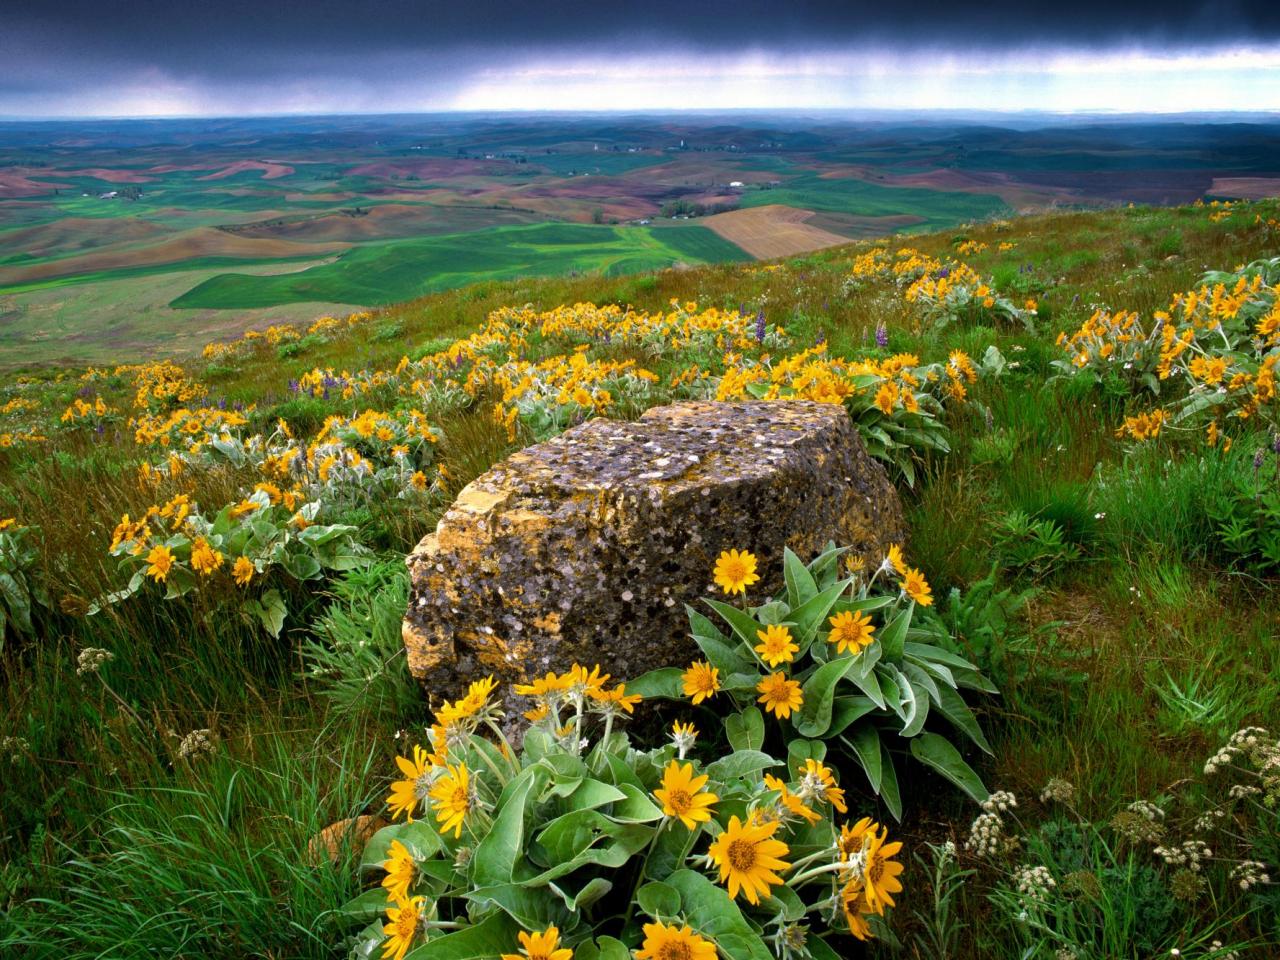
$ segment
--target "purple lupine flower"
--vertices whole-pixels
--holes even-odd
[[[76,395],[82,399],[86,399],[93,395],[93,389],[91,385],[87,384],[79,388]]]
[[[288,388],[291,393],[298,393],[300,389],[300,382],[296,379],[290,379],[288,383]]]
[[[1256,473],[1262,467],[1265,457],[1265,453],[1264,448],[1259,447],[1253,458],[1253,469]]]
[[[758,342],[763,342],[766,334],[766,319],[764,310],[760,309],[757,314],[755,325],[755,336]]]
[[[1275,434],[1273,434],[1271,450],[1278,455],[1280,455],[1280,432]]]
[[[815,341],[815,347],[820,346],[826,342],[825,331],[819,330],[816,336]]]
[[[882,323],[877,325],[875,332],[875,340],[878,347],[882,348],[887,348],[889,342],[889,338],[887,328]]]
[[[944,279],[950,276],[950,267],[944,266],[939,269],[935,275],[939,279]]]

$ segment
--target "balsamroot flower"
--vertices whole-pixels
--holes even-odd
[[[714,573],[714,582],[727,594],[745,594],[746,588],[759,581],[760,577],[756,572],[758,559],[752,554],[746,551],[730,550],[721,553],[716,562]]]
[[[719,867],[720,882],[725,883],[731,898],[736,898],[740,891],[752,905],[758,905],[762,895],[766,898],[771,897],[770,886],[784,883],[775,871],[787,871],[791,865],[781,859],[789,853],[788,845],[772,837],[780,824],[778,820],[767,823],[744,823],[736,816],[732,816],[728,826],[713,843],[708,852],[709,859]]]

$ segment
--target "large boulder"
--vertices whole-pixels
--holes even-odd
[[[784,544],[807,560],[833,540],[874,565],[905,534],[901,504],[881,465],[869,457],[842,406],[805,401],[684,402],[648,410],[637,423],[595,419],[509,457],[465,488],[438,524],[407,559],[413,584],[403,632],[411,672],[433,691],[452,696],[460,682],[489,672],[510,679],[599,662],[617,678],[635,677],[654,667],[685,664],[696,655],[683,608],[710,589],[717,554],[734,547],[756,553],[763,578],[748,595],[758,599],[777,588]]]

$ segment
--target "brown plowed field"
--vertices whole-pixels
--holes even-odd
[[[1252,177],[1229,177],[1227,178],[1214,178],[1208,192],[1213,195],[1244,199],[1262,199],[1280,196],[1280,178]]]
[[[28,178],[25,173],[17,170],[0,172],[0,199],[5,199],[47,195],[61,186],[39,182]]]
[[[53,222],[20,229],[4,235],[0,247],[0,252],[22,252],[34,257],[54,257],[111,244],[140,242],[166,233],[165,227],[137,218],[94,218],[69,217]]]
[[[270,180],[292,175],[295,171],[294,167],[277,163],[246,160],[236,162],[214,173],[198,178],[203,181],[220,180],[240,173],[252,171],[261,171],[263,180]]]
[[[811,211],[774,204],[717,214],[697,221],[743,249],[758,259],[771,259],[849,243],[848,238],[811,225],[805,222],[815,214]]]
[[[277,239],[261,239],[237,236],[214,228],[197,228],[156,243],[101,251],[26,265],[0,268],[0,286],[17,285],[55,278],[102,271],[180,262],[206,257],[226,257],[250,260],[316,256],[349,249],[350,243],[310,244]]]

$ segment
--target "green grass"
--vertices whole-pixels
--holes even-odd
[[[777,188],[746,191],[741,200],[743,206],[782,204],[804,209],[836,212],[868,217],[907,216],[920,217],[922,222],[912,230],[939,229],[959,223],[1007,215],[1011,211],[997,196],[907,187],[887,187],[859,180],[839,178],[824,178],[816,174],[806,174],[786,180]]]
[[[566,224],[543,224],[520,227],[500,227],[466,233],[366,245],[345,253],[333,262],[296,273],[265,277],[228,274],[212,278],[172,301],[175,308],[242,309],[312,301],[383,305],[480,281],[576,272],[605,274],[632,273],[658,269],[679,262],[740,261],[750,258],[737,247],[701,226],[657,229]]]

